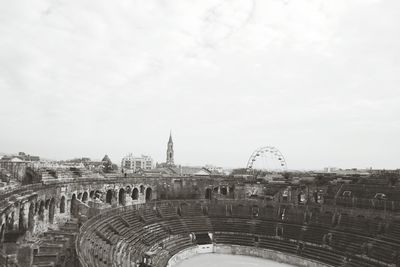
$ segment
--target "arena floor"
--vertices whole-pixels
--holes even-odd
[[[285,264],[272,261],[260,258],[246,256],[236,255],[216,254],[200,254],[193,257],[185,260],[177,264],[176,267],[242,267],[246,266],[255,267],[290,267],[294,265]]]

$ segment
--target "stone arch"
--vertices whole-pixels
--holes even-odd
[[[208,214],[208,207],[209,206],[206,205],[202,206],[202,211],[203,215],[207,216]]]
[[[231,185],[230,187],[229,185],[229,193],[232,194],[233,194],[235,189],[235,185]]]
[[[93,190],[91,191],[90,192],[89,196],[92,200],[95,196],[95,191]]]
[[[374,218],[373,219],[371,222],[371,227],[370,227],[372,231],[370,232],[378,232],[376,233],[381,234],[385,233],[385,231],[384,220],[380,217],[378,216]]]
[[[220,193],[223,195],[227,195],[227,189],[224,185],[223,187],[220,187]]]
[[[258,205],[253,205],[252,208],[252,216],[254,217],[258,217],[259,215],[259,209]]]
[[[55,199],[53,198],[51,198],[49,206],[49,221],[52,225],[54,221],[55,209]]]
[[[119,205],[125,205],[126,203],[126,195],[125,190],[124,188],[120,188],[118,196],[118,199]]]
[[[14,222],[14,217],[15,213],[13,210],[11,213],[7,215],[6,220],[6,229],[11,230],[13,230]]]
[[[276,233],[276,236],[281,237],[283,237],[283,226],[279,224],[280,225],[277,225],[275,229]]]
[[[13,210],[10,215],[9,220],[9,229],[12,230],[14,229],[15,213],[15,210]]]
[[[50,200],[51,199],[46,199],[45,204],[45,209],[47,210],[49,208]]]
[[[44,218],[45,203],[42,199],[42,201],[40,201],[39,209],[38,213],[40,221],[41,220],[45,219]]]
[[[65,196],[62,196],[60,202],[60,213],[65,213]]]
[[[26,224],[25,219],[25,208],[24,204],[22,204],[20,205],[19,214],[19,218],[18,227],[19,231],[25,232],[23,231],[27,230],[25,228]]]
[[[79,192],[77,197],[80,201],[82,199],[82,195],[83,195],[81,191],[80,194]]]
[[[177,209],[177,213],[181,218],[182,214],[182,210],[181,206],[178,206]]]
[[[212,190],[209,188],[208,187],[205,191],[205,199],[211,200],[212,194]]]
[[[140,185],[140,193],[143,194],[145,189],[146,188],[142,185]]]
[[[132,190],[132,194],[131,197],[133,200],[137,200],[139,197],[139,191],[136,187]]]
[[[152,188],[150,187],[149,186],[146,190],[145,196],[145,200],[148,201],[152,200]]]
[[[76,206],[76,194],[73,194],[71,199],[70,208],[70,212],[71,216],[75,214]]]
[[[107,189],[106,198],[106,203],[111,204],[112,204],[112,200],[113,194],[111,189],[109,189],[108,191]]]
[[[4,222],[1,226],[0,231],[0,243],[3,243],[4,240],[5,226]]]
[[[28,229],[31,231],[33,231],[34,226],[34,222],[35,206],[36,206],[35,203],[31,202],[29,209],[28,216]]]
[[[87,191],[85,191],[82,196],[82,202],[86,203],[86,202],[88,199],[88,195]]]
[[[101,191],[97,190],[96,189],[94,196],[95,200],[96,198],[99,199],[100,199],[101,193],[102,195]]]
[[[230,217],[231,216],[233,215],[232,206],[232,205],[229,205],[225,208],[227,209],[227,213]]]

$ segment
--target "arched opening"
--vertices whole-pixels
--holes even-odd
[[[137,200],[139,196],[139,190],[136,188],[135,187],[132,191],[132,193],[131,197],[133,200]]]
[[[60,213],[65,213],[65,196],[62,196],[60,202]]]
[[[118,197],[119,203],[119,205],[125,205],[126,203],[126,194],[124,189],[122,187],[119,191]]]
[[[214,187],[213,190],[213,191],[217,193],[219,188],[218,187]]]
[[[202,209],[203,215],[207,216],[208,214],[208,206],[203,206]]]
[[[379,234],[383,234],[385,233],[384,220],[380,217],[375,217],[373,220],[372,224],[371,222],[371,232],[377,233]]]
[[[82,202],[86,203],[86,202],[88,198],[88,193],[85,191],[82,196]]]
[[[211,200],[212,192],[213,191],[209,188],[207,188],[205,192],[205,199],[210,200]]]
[[[95,195],[95,191],[93,190],[91,191],[90,192],[89,197],[93,199]]]
[[[94,198],[96,199],[100,199],[101,193],[101,191],[96,190],[95,193]]]
[[[142,185],[140,185],[140,193],[143,194],[144,192],[145,187]]]
[[[29,208],[28,217],[28,229],[31,231],[33,231],[34,225],[34,219],[35,207],[35,203],[31,203]]]
[[[234,193],[234,189],[235,189],[234,185],[233,185],[229,187],[229,193],[232,194]]]
[[[180,206],[177,208],[177,213],[181,218],[182,214],[182,210]]]
[[[79,193],[77,198],[80,200],[82,199],[82,193]]]
[[[53,197],[50,201],[49,208],[49,221],[52,225],[53,224],[55,211],[55,200]]]
[[[19,215],[19,220],[18,227],[19,231],[24,232],[26,230],[25,227],[25,206],[23,205],[20,206]]]
[[[112,191],[111,189],[107,191],[106,196],[106,203],[111,204],[112,204]]]
[[[254,217],[258,217],[259,215],[259,207],[257,205],[253,205],[252,210],[252,216]]]
[[[14,224],[14,215],[15,215],[14,211],[8,216],[10,217],[6,217],[6,225],[8,230],[13,230]]]
[[[45,209],[47,210],[49,208],[50,200],[51,199],[47,199],[45,202]]]
[[[73,194],[71,199],[70,208],[70,212],[71,216],[75,214],[76,206],[76,196],[77,195]]]
[[[42,201],[41,200],[38,213],[39,217],[40,220],[44,220],[44,213],[45,207],[45,203],[46,202]]]
[[[233,212],[232,209],[232,205],[228,205],[230,206],[227,206],[227,212],[229,216],[232,216]]]
[[[283,227],[280,225],[279,224],[276,228],[276,236],[281,237],[283,236]]]
[[[5,227],[3,223],[0,230],[0,243],[3,243],[4,239],[4,235],[5,229],[4,230]]]
[[[221,187],[220,189],[220,193],[223,195],[227,195],[227,188],[225,187]]]
[[[149,186],[146,190],[146,194],[145,197],[146,201],[150,201],[152,198],[152,190]]]

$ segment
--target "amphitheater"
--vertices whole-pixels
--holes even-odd
[[[398,187],[372,183],[327,185],[319,188],[320,198],[302,204],[297,195],[305,188],[300,184],[266,184],[241,178],[224,177],[147,177],[123,176],[119,174],[98,174],[74,170],[62,170],[50,171],[42,170],[34,175],[35,183],[10,188],[1,194],[1,243],[0,266],[152,266],[156,267],[177,266],[184,260],[205,253],[252,256],[296,266],[400,266],[399,254],[400,242],[400,196]],[[263,189],[263,197],[249,197],[248,192],[256,188]],[[375,199],[376,194],[385,194],[386,199]]]

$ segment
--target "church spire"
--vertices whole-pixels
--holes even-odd
[[[172,138],[172,133],[170,129],[170,134],[168,144],[173,143]]]
[[[174,151],[173,147],[172,134],[170,130],[170,133],[169,140],[167,146],[167,151],[166,164],[169,166],[174,166]]]

